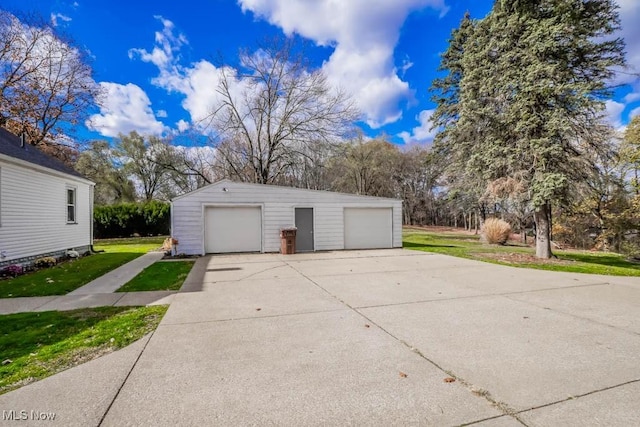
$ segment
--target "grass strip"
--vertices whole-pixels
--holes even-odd
[[[65,261],[53,267],[29,273],[13,278],[0,280],[0,298],[58,295],[64,295],[84,285],[118,267],[142,255],[142,253],[126,253],[98,253],[75,260]]]
[[[87,257],[63,262],[54,267],[36,271],[15,278],[0,280],[0,298],[63,295],[76,289],[136,258],[147,252],[161,247],[164,237],[147,237],[145,238],[132,238],[96,240],[94,248],[99,251],[105,251]]]
[[[146,268],[130,281],[117,290],[117,292],[149,291],[164,290],[179,290],[194,265],[193,261],[159,261]]]
[[[483,244],[477,235],[473,235],[461,232],[455,233],[421,231],[411,229],[405,231],[403,238],[403,246],[408,249],[437,253],[509,266],[554,271],[620,276],[640,276],[640,264],[628,261],[621,254],[584,251],[560,250],[553,250],[556,257],[549,260],[541,260],[535,259],[535,249],[518,243],[511,242],[504,246]]]
[[[0,359],[3,363],[0,367],[0,393],[6,392],[106,354],[126,346],[154,330],[167,310],[167,306],[150,306],[148,307],[104,307],[63,311],[21,313],[0,316]]]
[[[166,237],[139,237],[135,238],[126,238],[106,239],[94,240],[94,248],[99,251],[102,250],[109,253],[130,252],[134,252],[143,254],[161,247],[165,238]]]

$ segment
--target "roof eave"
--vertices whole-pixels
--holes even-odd
[[[72,179],[76,181],[82,182],[89,185],[96,185],[93,181],[87,179],[76,175],[70,174],[46,167],[30,162],[10,156],[0,153],[0,160],[20,166],[41,172],[60,177],[67,179]]]

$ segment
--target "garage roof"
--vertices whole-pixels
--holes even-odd
[[[285,189],[294,192],[303,192],[307,193],[311,192],[315,192],[319,194],[326,194],[341,195],[366,199],[386,200],[393,201],[401,201],[401,199],[388,198],[375,196],[362,195],[350,193],[332,192],[334,191],[309,189],[284,186],[269,184],[260,184],[254,183],[236,182],[228,179],[224,179],[219,181],[212,183],[193,191],[173,198],[172,201],[176,201],[199,192],[207,190],[213,187],[222,186],[226,184],[236,186],[256,187],[261,188],[268,187],[276,189]]]

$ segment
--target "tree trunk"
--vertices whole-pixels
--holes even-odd
[[[475,230],[474,234],[477,235],[479,231],[480,226],[479,221],[480,223],[479,216],[479,215],[477,211],[475,213]]]
[[[534,215],[534,219],[536,227],[536,258],[547,259],[552,257],[550,236],[551,232],[550,211],[550,204],[547,202],[535,210]]]
[[[518,222],[521,233],[521,243],[525,244],[526,246],[527,242],[527,233],[525,221],[524,221],[521,219],[519,219]]]

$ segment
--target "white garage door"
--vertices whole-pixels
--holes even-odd
[[[359,249],[392,248],[392,208],[344,208],[344,229],[345,249]]]
[[[205,253],[253,252],[261,252],[261,237],[262,233],[261,220],[261,211],[260,207],[211,207],[205,209]]]

